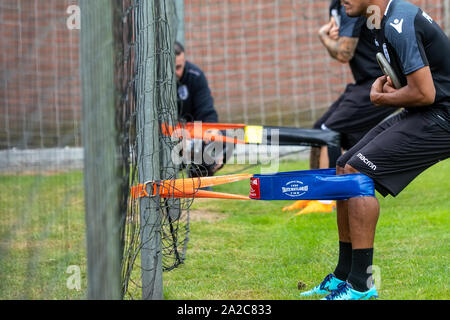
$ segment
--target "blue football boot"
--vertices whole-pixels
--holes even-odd
[[[332,291],[337,289],[339,284],[344,283],[346,282],[341,280],[340,280],[334,276],[334,274],[330,273],[332,274],[327,275],[321,283],[310,290],[301,293],[300,296],[305,297],[311,296],[314,295],[323,295],[330,294]]]
[[[337,289],[333,291],[328,295],[321,300],[365,300],[374,299],[378,298],[378,294],[375,286],[373,285],[368,291],[362,292],[354,290],[352,286],[347,282],[343,282],[339,284]]]

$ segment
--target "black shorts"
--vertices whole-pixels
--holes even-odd
[[[423,171],[440,161],[450,157],[450,132],[438,125],[428,116],[427,112],[418,112],[404,111],[375,127],[352,148],[338,159],[337,165],[343,167],[347,164],[374,180],[377,191],[384,196],[391,195],[396,196]]]
[[[325,129],[323,125],[328,129],[341,133],[341,146],[346,150],[351,148],[368,132],[375,126],[391,114],[397,110],[397,108],[385,107],[386,108],[375,107],[370,100],[370,91],[374,80],[370,80],[359,84],[351,84],[347,85],[345,92],[340,96],[338,100],[333,103],[329,109],[314,125],[314,129]]]

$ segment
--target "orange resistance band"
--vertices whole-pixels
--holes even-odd
[[[251,199],[247,196],[209,191],[199,189],[201,188],[234,182],[252,178],[254,174],[234,174],[236,175],[219,176],[192,178],[184,179],[164,180],[157,182],[151,182],[131,187],[131,194],[134,199],[150,196],[146,186],[150,184],[152,185],[151,191],[153,197],[157,195],[164,198],[205,198],[228,199],[250,200]]]

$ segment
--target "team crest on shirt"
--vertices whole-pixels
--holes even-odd
[[[189,93],[188,89],[186,85],[183,85],[178,88],[178,95],[180,99],[184,101],[185,100],[189,97]]]

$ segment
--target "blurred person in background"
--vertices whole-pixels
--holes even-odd
[[[177,80],[177,96],[178,118],[178,122],[189,122],[218,123],[218,115],[214,107],[214,100],[209,87],[207,79],[204,73],[198,66],[186,59],[184,46],[180,42],[175,42],[174,46],[175,56],[175,72]],[[187,166],[189,177],[213,176],[215,172],[222,168],[224,164],[223,156],[213,154],[209,154],[213,147],[214,143],[206,139],[201,143],[196,143],[191,140],[189,144],[189,150],[185,151],[191,153],[191,160],[198,159],[200,155],[203,163],[195,163]],[[219,130],[209,130],[209,136],[223,135]],[[196,153],[202,154],[195,157]]]

